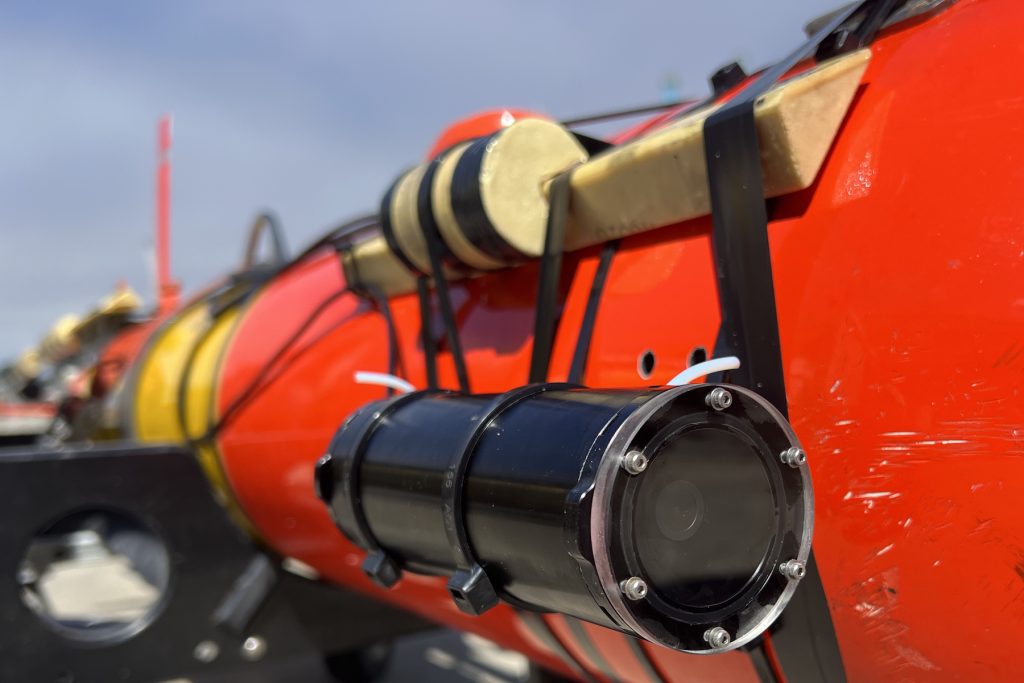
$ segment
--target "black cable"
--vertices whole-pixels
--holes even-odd
[[[559,315],[557,296],[561,270],[570,195],[571,170],[555,178],[550,187],[549,209],[543,253],[541,258],[535,312],[534,337],[528,383],[543,382],[547,380],[553,343]]]
[[[267,210],[258,215],[250,228],[249,235],[243,261],[243,270],[252,269],[256,264],[257,253],[263,232],[269,232],[271,239],[272,255],[271,264],[278,267],[285,265],[288,261],[287,252],[283,229],[277,216],[274,212]]]
[[[203,438],[211,439],[232,420],[241,408],[251,399],[262,382],[277,363],[330,305],[351,290],[346,286],[336,291],[323,300],[310,314],[295,331],[275,352],[271,357],[260,369],[257,374],[236,398],[230,403],[216,423],[212,424]]]
[[[597,123],[617,119],[659,112],[693,103],[693,100],[679,100],[670,102],[612,111],[562,120],[561,125],[568,127]]]
[[[588,359],[599,306],[613,257],[619,247],[619,241],[615,240],[607,243],[603,246],[592,283],[583,319],[581,323],[567,381],[573,384],[582,384]]]
[[[432,315],[430,295],[428,287],[428,278],[424,276],[418,276],[416,280],[421,322],[421,341],[423,348],[427,384],[429,389],[438,389],[436,350],[432,327]]]
[[[398,343],[396,330],[387,296],[377,287],[373,285],[364,285],[363,287],[371,298],[385,320],[388,337],[388,374],[395,375],[397,370],[398,350]],[[395,393],[393,388],[387,386],[387,396],[391,396]]]

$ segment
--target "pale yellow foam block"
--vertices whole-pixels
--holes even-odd
[[[575,171],[572,178],[572,212],[565,249],[574,250],[711,213],[704,147],[703,123],[717,108],[707,107],[687,115],[670,126],[592,158]],[[755,103],[755,120],[758,132],[766,197],[802,190],[813,183],[852,100],[870,58],[870,50],[864,49],[823,63],[806,72],[773,87]]]
[[[394,296],[414,291],[416,287],[414,276],[397,257],[392,253],[383,237],[378,236],[356,244],[347,254],[343,254],[343,265],[349,286],[368,285],[378,286],[386,296]]]

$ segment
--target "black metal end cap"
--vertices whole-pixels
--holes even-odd
[[[475,616],[479,616],[498,604],[498,596],[489,578],[481,566],[477,565],[469,569],[460,569],[453,575],[448,584],[448,588],[456,604],[462,612]]]

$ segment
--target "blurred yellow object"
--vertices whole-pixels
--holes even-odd
[[[52,364],[57,363],[74,354],[78,349],[78,344],[75,333],[81,319],[75,314],[68,314],[61,317],[40,343],[38,349],[39,359],[44,363]]]
[[[220,360],[240,316],[242,305],[233,305],[215,315],[211,314],[211,302],[202,300],[187,307],[167,322],[151,341],[137,367],[131,410],[131,435],[140,442],[184,443],[192,445],[218,500],[227,510],[236,523],[249,533],[254,532],[231,492],[215,443],[205,437],[218,418],[215,390]]]

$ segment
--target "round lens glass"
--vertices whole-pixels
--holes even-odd
[[[637,488],[632,530],[637,555],[652,591],[675,606],[698,611],[714,609],[740,595],[758,572],[773,542],[778,526],[776,507],[768,473],[754,447],[742,436],[724,428],[700,427],[672,435],[657,448]]]

